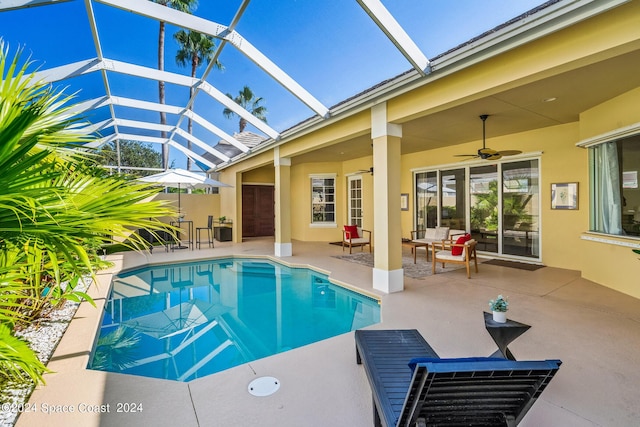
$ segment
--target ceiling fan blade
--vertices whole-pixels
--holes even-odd
[[[491,161],[500,159],[504,156],[510,156],[520,154],[522,153],[522,151],[516,150],[507,150],[499,151],[486,147],[486,119],[490,116],[484,114],[479,116],[482,121],[482,148],[477,151],[477,155],[466,154],[454,155],[456,157],[466,157],[479,158]]]
[[[367,170],[362,169],[355,172],[356,173],[369,173],[373,175],[373,167],[371,167]]]
[[[501,156],[510,156],[520,154],[523,152],[519,150],[503,150],[498,152]]]

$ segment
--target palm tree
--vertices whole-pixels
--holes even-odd
[[[4,377],[21,378],[26,374],[35,382],[42,381],[43,367],[30,349],[7,344],[15,327],[32,321],[43,311],[67,300],[92,299],[77,285],[105,264],[95,253],[101,243],[128,238],[133,247],[142,247],[146,243],[130,229],[145,228],[154,232],[171,230],[151,218],[175,214],[164,202],[146,201],[159,191],[124,176],[111,176],[95,162],[94,156],[78,149],[79,144],[93,140],[86,125],[71,113],[70,97],[37,80],[35,75],[25,72],[30,63],[21,63],[18,52],[12,60],[8,60],[8,50],[0,40],[0,116],[0,241],[0,326],[0,351],[0,380]]]
[[[197,7],[197,0],[149,0],[155,3],[181,11],[181,12],[190,13]],[[158,70],[163,71],[164,67],[165,22],[161,21],[159,23],[158,52]],[[165,85],[164,81],[158,81],[159,91],[159,104],[165,104]],[[163,161],[163,167],[166,168],[168,163],[168,145],[163,144],[163,153],[162,157]],[[166,113],[160,111],[160,123],[165,126],[166,123]],[[161,136],[164,140],[167,136],[165,131],[161,131]]]
[[[214,57],[216,50],[216,46],[213,37],[198,32],[181,30],[174,34],[174,38],[180,46],[175,58],[178,65],[185,67],[191,63],[191,77],[196,77],[196,70],[204,62],[209,63]],[[188,133],[192,135],[192,121],[190,117],[188,120]],[[191,164],[192,160],[189,156],[187,162],[187,170],[191,170]],[[194,95],[195,89],[192,85],[190,88],[190,100]],[[216,60],[214,66],[219,69],[223,68],[222,64]],[[192,144],[190,140],[188,142],[188,149],[191,150]]]
[[[262,97],[255,98],[253,93],[248,86],[244,86],[237,97],[234,99],[231,94],[226,93],[228,97],[232,99],[238,104],[248,111],[254,116],[266,123],[266,116],[267,110],[265,106],[259,105],[263,101]],[[242,133],[247,125],[247,120],[240,116],[239,123],[239,132]],[[224,117],[230,118],[237,114],[230,109],[226,107],[223,111]]]

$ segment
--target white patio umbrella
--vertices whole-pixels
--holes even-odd
[[[174,188],[178,188],[178,212],[181,213],[180,188],[196,188],[219,187],[231,187],[231,186],[204,176],[182,169],[176,168],[178,169],[172,169],[159,173],[140,178],[139,181],[143,182],[156,184]]]

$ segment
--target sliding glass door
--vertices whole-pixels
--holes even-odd
[[[456,169],[445,169],[416,173],[416,202],[415,223],[418,230],[439,226],[446,226],[454,230],[467,230],[478,243],[477,250],[496,254],[539,259],[540,255],[539,230],[539,211],[540,207],[539,188],[539,160],[533,159],[512,161],[488,162]]]
[[[435,228],[437,225],[437,205],[438,207],[437,192],[438,185],[437,178],[437,172],[431,172],[421,173],[416,175],[415,202],[416,200],[416,230],[423,230],[427,228]]]
[[[502,253],[506,254],[537,258],[539,254],[539,193],[538,160],[527,160],[502,164]]]
[[[491,165],[472,167],[470,169],[470,231],[472,236],[478,243],[477,249],[483,251],[498,253],[499,244],[498,234],[499,228],[499,209],[498,178],[498,168],[497,164],[489,164]]]
[[[441,220],[440,224],[453,230],[466,230],[466,224],[465,181],[465,169],[456,169],[454,170],[445,170],[440,173],[440,204]]]

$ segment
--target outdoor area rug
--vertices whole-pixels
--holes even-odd
[[[418,255],[418,259],[416,264],[413,263],[413,255],[404,255],[403,257],[402,264],[405,276],[417,279],[422,279],[432,274],[432,269],[431,262],[426,261],[423,253]],[[373,267],[374,261],[374,257],[373,253],[365,252],[354,252],[356,253],[334,256],[333,257],[335,258],[371,267]],[[440,263],[436,267],[436,274],[452,271],[461,268],[465,268],[465,265],[447,264],[444,269]]]
[[[533,271],[545,267],[544,265],[540,265],[511,261],[502,260],[496,259],[492,259],[494,260],[489,260],[484,262],[483,264],[490,265],[494,265],[524,270]]]

